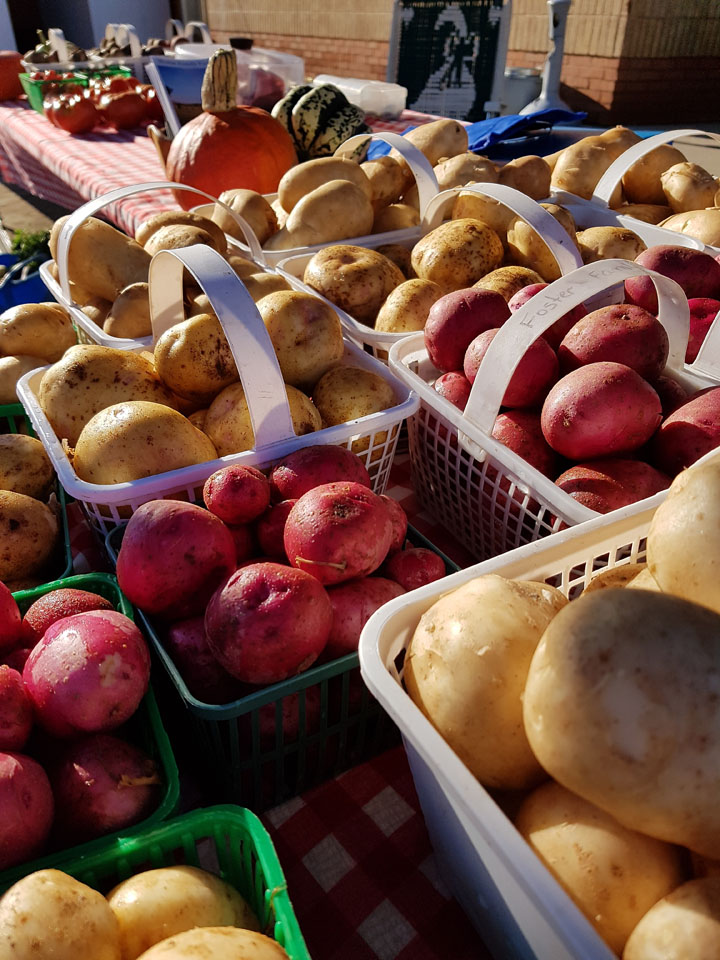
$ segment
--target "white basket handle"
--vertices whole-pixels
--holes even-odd
[[[694,362],[688,365],[688,369],[720,381],[720,310],[714,318],[713,322],[708,330]]]
[[[200,30],[202,39],[201,42],[205,44],[210,44],[212,41],[209,29],[205,22],[197,21],[190,21],[185,25],[184,35],[189,40],[192,38],[194,29],[196,28]]]
[[[422,221],[421,228],[424,235],[439,226],[450,201],[462,193],[470,192],[493,199],[503,204],[529,224],[547,245],[555,259],[562,274],[567,274],[582,266],[582,259],[578,249],[567,232],[557,220],[545,209],[526,195],[515,189],[503,184],[483,183],[476,183],[468,185],[450,188],[436,195],[428,206]]]
[[[518,364],[532,343],[567,312],[590,298],[607,290],[631,277],[648,276],[653,280],[658,296],[658,318],[665,328],[669,339],[668,368],[679,372],[684,369],[684,359],[689,333],[689,310],[684,292],[676,282],[633,262],[621,259],[610,259],[586,265],[554,282],[531,298],[502,325],[490,344],[477,372],[464,413],[465,418],[486,435],[491,435],[507,387]],[[468,439],[460,435],[461,442]]]
[[[235,272],[219,253],[209,246],[199,244],[186,248],[159,251],[151,261],[149,275],[150,310],[154,342],[168,329],[184,320],[183,297],[183,270],[187,269],[207,296],[226,335],[246,396],[257,449],[295,437],[285,386],[279,364],[266,327],[249,293]]]
[[[130,45],[130,57],[139,59],[142,55],[142,47],[135,27],[131,24],[107,23],[104,35],[106,39],[114,39],[121,46]]]
[[[702,135],[720,142],[720,135],[707,131],[692,129],[678,129],[659,133],[634,144],[622,153],[608,168],[598,182],[593,193],[592,200],[607,207],[614,191],[624,175],[635,162],[659,146],[687,136],[693,136]]]
[[[74,232],[84,220],[93,215],[106,205],[138,193],[159,189],[183,190],[196,193],[221,206],[228,212],[243,231],[253,259],[265,269],[266,265],[265,256],[254,232],[247,222],[227,205],[211,195],[188,185],[160,181],[131,185],[117,188],[87,202],[72,213],[64,224],[58,237],[57,254],[58,276],[63,295],[68,302],[73,302],[69,287],[68,266],[68,258],[70,243]]]
[[[421,217],[433,198],[438,194],[439,186],[431,164],[420,150],[401,135],[390,132],[374,132],[370,134],[358,134],[348,139],[336,150],[334,155],[341,157],[353,151],[351,150],[367,139],[384,142],[395,148],[401,155],[408,165],[415,179],[418,189],[420,213]]]
[[[68,62],[70,59],[68,52],[67,43],[63,30],[59,28],[50,28],[48,31],[48,39],[52,50],[57,52],[59,62]]]
[[[169,18],[166,22],[165,29],[165,40],[169,42],[175,37],[184,35],[184,31],[182,21],[178,19]]]

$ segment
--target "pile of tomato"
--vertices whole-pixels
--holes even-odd
[[[45,115],[50,122],[72,134],[85,133],[99,126],[110,126],[116,129],[128,129],[140,126],[144,121],[159,122],[163,120],[163,112],[152,85],[139,83],[135,78],[117,75],[91,78],[87,87],[72,81],[79,79],[73,74],[51,71],[33,73],[30,78],[43,80],[43,107]]]

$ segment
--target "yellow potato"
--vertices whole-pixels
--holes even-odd
[[[382,332],[407,333],[424,329],[429,311],[433,304],[444,295],[443,289],[435,283],[417,278],[405,281],[392,291],[378,312],[375,324],[375,329]]]
[[[50,508],[40,501],[21,493],[0,490],[0,581],[7,582],[34,575],[42,569],[52,556],[57,542],[59,530],[57,518]]]
[[[551,169],[544,159],[538,156],[526,156],[510,161],[498,170],[498,182],[516,189],[537,201],[544,199],[550,194]]]
[[[419,213],[416,208],[405,203],[396,203],[385,207],[375,215],[371,231],[374,234],[406,229],[418,226],[420,221]]]
[[[628,203],[659,205],[665,204],[666,201],[661,182],[661,175],[673,165],[684,162],[686,158],[680,151],[666,143],[656,148],[635,162],[622,177],[622,188]]]
[[[509,224],[515,217],[515,213],[502,204],[492,199],[469,192],[460,192],[454,202],[451,215],[452,220],[468,218],[479,220],[486,224],[500,237],[504,247],[507,247],[507,229]]]
[[[43,501],[48,495],[54,479],[54,470],[41,442],[37,438],[19,434],[0,434],[0,489],[21,493]]]
[[[261,245],[274,233],[278,230],[278,221],[274,210],[265,198],[260,194],[252,190],[237,188],[221,192],[219,199],[247,221]],[[224,233],[245,243],[245,235],[233,218],[220,205],[215,205],[212,216],[213,222],[217,224]]]
[[[640,138],[626,127],[616,127],[597,136],[589,136],[568,147],[561,151],[554,165],[551,181],[553,187],[590,199],[598,182],[613,161]],[[620,203],[620,187],[613,195],[610,205],[614,207]]]
[[[39,402],[58,438],[74,446],[84,426],[96,413],[112,404],[126,400],[147,400],[173,407],[177,404],[171,392],[158,378],[151,362],[143,355],[96,345],[78,345],[67,351],[63,358],[46,371],[40,384],[38,396]]]
[[[209,233],[214,239],[213,247],[223,254],[227,246],[223,231],[214,220],[193,212],[177,210],[175,211],[165,211],[151,217],[142,223],[136,232],[135,240],[144,247],[156,231],[168,226],[184,225],[199,228]]]
[[[528,789],[546,776],[531,750],[523,730],[523,687],[533,653],[545,628],[568,601],[557,589],[544,584],[507,580],[494,574],[475,578],[441,597],[423,614],[411,640],[405,659],[404,679],[410,697],[481,783],[501,789]]]
[[[362,189],[348,180],[331,180],[305,195],[293,208],[283,228],[269,238],[265,245],[266,250],[284,250],[296,247],[317,245],[347,238],[368,235],[372,229],[374,214],[371,201]]]
[[[623,227],[601,226],[586,229],[578,232],[576,236],[582,258],[585,264],[607,259],[614,258],[633,260],[646,248],[646,244],[636,233]]]
[[[280,960],[288,960],[288,956],[284,949],[275,941],[258,932],[243,930],[231,927],[215,927],[190,930],[161,942],[157,944],[141,955],[140,960],[211,960]]]
[[[636,204],[628,203],[617,207],[617,213],[623,215],[630,216],[647,223],[658,224],[663,220],[671,216],[672,212],[670,206],[650,204]]]
[[[309,262],[304,272],[303,281],[337,306],[361,322],[373,323],[380,307],[392,290],[406,279],[396,265],[377,251],[352,245],[341,244],[329,246],[315,254]]]
[[[313,159],[293,166],[282,177],[278,186],[278,198],[284,210],[289,214],[302,199],[319,187],[331,182],[340,180],[350,182],[360,190],[370,203],[374,199],[372,186],[362,167],[353,161],[340,157],[326,157]]]
[[[211,232],[197,226],[182,224],[175,224],[162,227],[155,231],[145,244],[144,250],[152,256],[162,250],[168,250],[185,248],[197,244],[208,245],[214,249],[218,247],[217,241]],[[224,249],[217,252],[224,253]]]
[[[400,244],[385,244],[377,247],[376,251],[392,261],[401,271],[406,279],[411,279],[416,277],[411,262],[411,253],[410,249]]]
[[[472,182],[482,182],[497,183],[499,179],[498,169],[488,158],[469,152],[450,157],[440,162],[435,166],[434,171],[440,190],[458,186],[462,186]]]
[[[501,265],[503,257],[503,245],[497,234],[482,222],[468,218],[448,221],[430,232],[417,243],[412,252],[412,264],[418,277],[435,282],[447,292],[469,287],[487,273]]]
[[[241,255],[233,253],[226,257],[227,261],[239,277],[243,279],[247,276],[257,273],[260,269],[258,265],[253,261]]]
[[[45,960],[76,960],[80,957],[86,957],[90,960],[121,960],[118,925],[114,915],[103,895],[59,870],[45,869],[29,874],[9,888],[0,901],[0,955],[5,960]]]
[[[495,269],[484,276],[473,285],[476,288],[490,290],[501,294],[507,302],[514,294],[524,287],[534,283],[543,283],[543,278],[535,271],[525,267],[509,265]]]
[[[227,387],[214,399],[207,412],[205,419],[204,430],[213,442],[220,456],[252,449],[256,444],[247,402],[242,384],[238,382]],[[320,414],[309,398],[291,385],[285,385],[294,431],[298,437],[320,430],[322,426]]]
[[[82,311],[86,316],[100,327],[102,327],[113,304],[101,297],[92,296],[89,301],[82,306]]]
[[[216,459],[218,455],[210,439],[178,411],[157,403],[133,400],[114,404],[100,411],[85,425],[75,446],[73,466],[80,479],[99,484],[121,483]]]
[[[194,866],[177,865],[145,871],[130,877],[113,888],[107,895],[108,902],[118,921],[122,960],[134,960],[155,944],[167,938],[194,928],[231,926],[259,931],[259,923],[252,910],[240,894],[220,877]]]
[[[683,860],[678,848],[623,827],[609,815],[556,783],[550,781],[540,786],[524,799],[515,819],[515,825],[531,847],[589,920],[614,953],[620,955],[629,935],[644,915],[659,899],[668,894],[684,880]]]
[[[349,365],[338,365],[327,372],[316,385],[313,391],[313,401],[322,419],[323,427],[337,425],[387,409],[397,404],[397,399],[390,384],[379,375],[371,371]],[[358,454],[368,449],[370,442],[368,437],[352,442],[351,450]],[[387,438],[387,431],[382,431],[374,436],[374,444],[383,445]],[[374,452],[379,456],[380,450]],[[372,459],[378,458],[374,454]]]
[[[215,314],[199,314],[171,327],[162,334],[154,347],[154,361],[156,372],[165,385],[176,394],[204,407],[225,387],[238,380],[237,367],[220,322]]]
[[[644,565],[640,572],[626,585],[628,589],[637,589],[648,590],[658,592],[662,592],[659,586],[647,567]]]
[[[400,198],[403,192],[405,179],[403,170],[397,161],[393,157],[385,155],[360,164],[360,168],[365,174],[371,184],[373,208],[377,211],[387,205],[396,203]]]
[[[116,337],[133,339],[150,336],[152,332],[149,301],[149,288],[147,283],[136,283],[129,286],[122,291],[113,303],[103,325],[104,332]]]
[[[425,156],[432,166],[436,166],[443,158],[450,158],[468,151],[468,138],[466,128],[456,120],[448,119],[440,119],[421,125],[410,131],[405,135],[405,139],[419,149]],[[399,157],[396,152],[392,151],[391,156]],[[406,179],[412,183],[412,174]],[[401,165],[406,166],[403,160],[399,158]]]
[[[30,303],[11,307],[0,315],[0,356],[11,356],[26,355],[43,358],[45,363],[51,363],[60,359],[68,348],[77,343],[77,337],[67,312],[56,303]]]
[[[19,402],[16,390],[18,380],[31,370],[44,366],[47,362],[44,358],[25,355],[0,357],[0,404],[15,404]]]
[[[698,164],[687,162],[681,162],[672,166],[663,173],[660,178],[663,192],[667,202],[675,213],[681,213],[713,206],[718,188],[718,181],[706,170]]]
[[[687,881],[655,903],[640,921],[629,937],[623,955],[623,960],[709,960],[720,955],[720,877],[715,876]]]
[[[707,209],[697,210],[676,214],[662,221],[659,225],[668,229],[691,236],[713,246],[720,246],[720,208],[716,207]]]
[[[637,563],[629,563],[602,570],[595,574],[585,588],[584,593],[592,592],[609,588],[619,588],[628,586],[640,573],[646,570],[645,564]]]
[[[261,273],[255,273],[255,274],[243,277],[242,279],[245,286],[253,300],[257,303],[266,296],[279,291],[286,291],[291,289],[290,285],[287,280],[277,274]]]
[[[548,283],[560,278],[561,271],[549,247],[542,238],[526,221],[519,217],[514,217],[507,226],[507,241],[508,257],[516,264],[535,270]],[[571,214],[560,206],[553,204],[541,204],[561,225],[577,245],[574,221]]]
[[[258,303],[258,309],[262,317],[276,353],[284,381],[308,393],[322,375],[334,364],[342,359],[344,348],[341,324],[336,312],[324,301],[310,294],[296,291],[281,291],[264,296]]]
[[[96,295],[112,302],[125,287],[137,282],[147,282],[150,259],[149,253],[138,243],[103,221],[90,217],[77,228],[70,243],[68,262],[68,276],[71,281],[79,285],[91,296]],[[62,217],[53,224],[49,242],[52,258],[57,260],[57,243],[61,229],[68,217]]]

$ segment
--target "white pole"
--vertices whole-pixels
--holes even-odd
[[[561,99],[559,94],[563,55],[566,23],[572,0],[547,0],[549,19],[549,36],[551,44],[549,53],[545,61],[542,78],[542,86],[540,96],[521,110],[521,114],[528,114],[547,109],[569,109],[566,103]]]

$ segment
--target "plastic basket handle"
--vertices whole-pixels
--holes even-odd
[[[205,44],[211,44],[212,40],[209,29],[206,23],[201,21],[190,21],[185,25],[184,35],[188,40],[192,40],[193,33],[196,28],[200,30],[202,39],[201,42]]]
[[[634,163],[657,147],[683,137],[702,135],[720,142],[720,135],[707,131],[692,129],[679,129],[670,131],[664,131],[634,144],[620,155],[608,168],[598,182],[593,193],[592,200],[607,207],[614,191],[621,181],[623,176]]]
[[[689,332],[689,310],[684,292],[676,282],[636,263],[620,259],[611,259],[586,265],[552,283],[533,297],[507,320],[493,339],[478,369],[464,413],[465,418],[487,436],[491,434],[507,386],[518,364],[531,344],[569,310],[631,277],[650,276],[657,291],[659,305],[658,318],[667,331],[669,342],[668,368],[682,371]]]
[[[169,42],[176,36],[183,36],[184,34],[182,20],[170,18],[166,21],[165,28],[165,40]]]
[[[252,256],[261,266],[266,267],[265,256],[254,232],[247,222],[227,205],[202,190],[182,184],[161,181],[126,186],[117,188],[91,200],[73,212],[67,219],[60,232],[57,247],[57,263],[59,280],[63,295],[69,302],[73,302],[70,293],[68,271],[68,258],[70,243],[74,232],[84,220],[93,215],[108,204],[142,192],[163,189],[184,190],[198,194],[213,202],[222,206],[233,218],[243,231]]]
[[[401,135],[390,132],[374,132],[370,134],[358,134],[345,141],[335,152],[335,156],[343,156],[364,141],[368,139],[385,142],[396,149],[401,155],[408,165],[418,186],[419,202],[421,217],[433,198],[438,194],[439,186],[431,164],[420,150]]]
[[[422,221],[422,233],[426,234],[441,224],[445,210],[451,201],[461,193],[470,192],[493,199],[503,204],[529,224],[547,245],[555,259],[562,274],[570,273],[582,265],[582,259],[578,249],[567,232],[557,220],[545,209],[526,195],[511,187],[502,184],[482,183],[475,183],[469,185],[450,188],[436,195],[428,206]]]
[[[256,449],[295,437],[285,386],[279,364],[266,327],[248,291],[224,258],[209,246],[199,244],[186,248],[160,251],[152,258],[149,274],[150,310],[154,342],[168,329],[185,319],[183,305],[183,270],[187,269],[207,296],[226,335],[244,390],[254,433]]]
[[[51,47],[57,54],[60,62],[68,62],[70,58],[68,53],[67,42],[63,30],[59,28],[50,28],[48,31],[48,39]]]
[[[716,315],[705,337],[695,360],[688,368],[720,381],[720,310]]]
[[[115,39],[119,46],[130,45],[130,56],[133,58],[140,58],[142,54],[142,50],[139,38],[136,29],[132,24],[127,24],[107,23],[105,30],[105,39]]]

